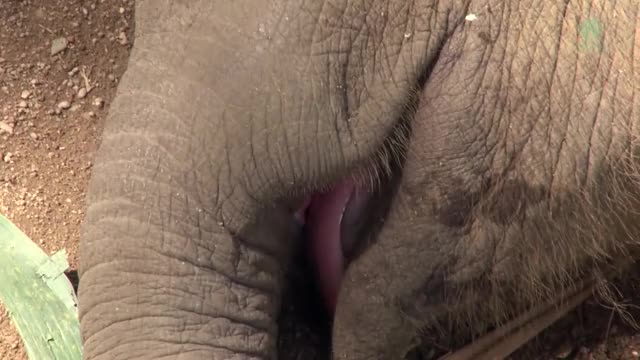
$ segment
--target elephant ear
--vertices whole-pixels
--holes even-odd
[[[82,356],[82,349],[76,297],[72,286],[64,273],[69,266],[65,249],[59,251],[50,257],[4,216],[0,215],[0,273],[2,277],[0,284],[0,298],[22,338],[29,358],[36,359],[79,360]]]

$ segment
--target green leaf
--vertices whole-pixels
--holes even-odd
[[[0,215],[0,299],[4,304],[24,342],[30,360],[80,360],[82,351],[80,329],[77,312],[77,300],[72,286],[64,274],[68,266],[66,251],[63,249],[50,257],[4,216]]]

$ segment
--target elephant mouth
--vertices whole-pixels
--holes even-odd
[[[359,256],[375,242],[384,224],[403,175],[403,170],[412,129],[411,122],[417,108],[417,97],[407,104],[407,108],[403,114],[385,139],[379,151],[370,163],[361,164],[359,175],[375,175],[375,181],[370,181],[368,185],[356,180],[357,176],[348,176],[335,184],[326,191],[311,193],[293,215],[304,227],[307,242],[308,256],[315,274],[320,293],[330,314],[334,314],[338,296],[343,276],[350,263]],[[425,78],[418,83],[424,84]]]
[[[330,313],[334,313],[338,295],[343,275],[352,259],[356,258],[369,244],[377,229],[376,222],[381,225],[390,200],[389,196],[381,196],[385,191],[370,191],[356,182],[353,178],[349,177],[339,182],[327,191],[310,195],[295,215],[298,221],[304,225],[309,259],[312,263],[320,293]]]

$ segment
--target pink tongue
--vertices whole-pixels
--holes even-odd
[[[352,179],[347,179],[336,186],[330,192],[314,195],[311,200],[306,219],[311,251],[311,257],[317,271],[320,290],[331,313],[334,313],[341,280],[343,275],[344,265],[341,242],[341,221],[348,202],[355,187]]]

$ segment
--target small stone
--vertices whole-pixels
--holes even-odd
[[[82,117],[87,120],[90,120],[96,116],[96,115],[93,111],[89,111],[82,114]]]
[[[119,9],[119,13],[122,14],[125,12],[125,8],[121,7]]]
[[[9,163],[12,159],[13,154],[9,152],[8,152],[3,156],[3,160],[5,163]]]
[[[31,131],[30,136],[33,140],[38,140],[39,138],[38,134],[37,134],[33,132],[32,133]]]
[[[632,356],[637,358],[640,357],[640,352],[639,352],[636,350],[632,350],[631,352]]]
[[[27,108],[28,105],[26,101],[22,100],[18,103],[18,107],[21,108]]]
[[[121,45],[127,45],[128,43],[128,41],[127,36],[125,32],[120,32],[118,36],[118,40]]]
[[[57,106],[60,109],[69,109],[71,106],[70,102],[65,100],[58,103]]]
[[[23,92],[22,90],[21,97],[23,99],[27,99],[31,96],[31,92],[28,90],[24,90]]]
[[[53,40],[52,39],[51,46],[51,54],[52,56],[57,54],[63,51],[67,48],[68,42],[68,40],[64,37],[60,37]]]
[[[87,93],[87,92],[86,88],[82,87],[84,88],[80,88],[77,94],[77,98],[82,99],[86,97]]]
[[[13,131],[13,126],[3,121],[0,121],[0,133],[4,133],[13,134],[14,130]]]
[[[99,108],[101,108],[104,104],[104,100],[100,97],[96,97],[93,102],[93,105]]]

